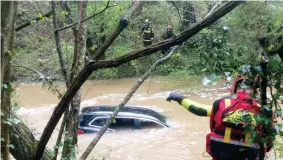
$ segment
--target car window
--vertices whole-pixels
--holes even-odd
[[[79,124],[81,126],[86,126],[87,125],[93,120],[94,116],[92,115],[80,115],[80,119]]]
[[[143,129],[158,128],[162,128],[164,127],[155,122],[148,120],[141,120],[133,118],[115,118],[112,122],[110,126],[109,127],[110,129],[119,130],[124,130],[131,129],[129,130],[136,129]],[[95,120],[91,122],[91,125],[99,126],[103,126],[106,122],[107,118],[95,118]]]
[[[103,126],[105,123],[107,119],[105,118],[98,118],[94,120],[91,124],[92,125],[99,126]]]
[[[163,126],[153,121],[146,120],[142,120],[144,121],[141,121],[140,125],[142,129],[146,129],[159,128],[163,128]]]

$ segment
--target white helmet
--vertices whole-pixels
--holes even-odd
[[[149,23],[149,20],[147,19],[145,19],[145,23]]]

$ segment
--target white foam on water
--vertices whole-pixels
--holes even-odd
[[[38,107],[22,107],[16,112],[20,115],[34,115],[45,112],[49,112],[49,111],[54,109],[56,105],[57,104],[49,104],[51,105],[46,105]]]

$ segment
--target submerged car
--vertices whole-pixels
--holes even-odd
[[[106,132],[110,132],[119,130],[132,129],[141,129],[145,128],[170,127],[166,123],[166,117],[163,115],[151,109],[142,107],[130,106],[124,106],[112,122]],[[80,119],[78,129],[79,127],[79,133],[95,133],[99,131],[105,123],[108,118],[110,117],[117,106],[111,105],[100,105],[98,106],[88,107],[81,109]]]

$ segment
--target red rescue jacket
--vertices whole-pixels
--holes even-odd
[[[229,98],[220,100],[219,104],[216,109],[214,108],[211,114],[210,119],[210,126],[211,132],[207,135],[206,140],[206,151],[213,157],[217,156],[212,152],[222,152],[220,148],[226,148],[225,145],[241,148],[254,148],[255,151],[260,148],[258,144],[250,142],[251,132],[244,131],[244,127],[248,125],[254,126],[258,130],[256,123],[254,115],[260,113],[260,105],[253,99],[248,97],[246,92],[241,92],[237,94],[237,98]],[[234,152],[230,154],[235,154]]]

